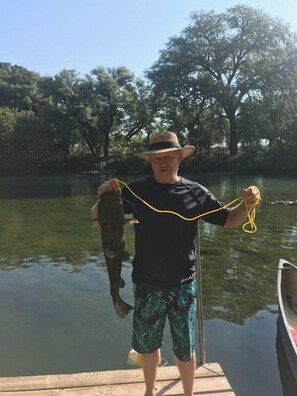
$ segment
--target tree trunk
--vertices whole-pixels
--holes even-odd
[[[109,131],[106,131],[104,135],[104,157],[108,157],[109,153]]]
[[[229,149],[229,155],[232,159],[233,158],[238,156],[238,128],[236,119],[235,114],[233,114],[229,116],[228,117],[230,125],[230,130]]]

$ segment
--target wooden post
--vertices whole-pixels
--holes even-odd
[[[203,313],[203,303],[202,280],[201,262],[200,249],[200,241],[199,224],[199,220],[197,223],[197,230],[195,239],[196,255],[196,269],[197,291],[197,309],[198,329],[199,345],[200,353],[200,357],[199,364],[205,364],[206,362],[205,339],[204,338]]]

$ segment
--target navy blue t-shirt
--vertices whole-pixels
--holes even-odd
[[[135,255],[133,261],[132,281],[136,283],[160,289],[171,288],[195,277],[195,257],[194,240],[197,229],[197,220],[191,221],[184,220],[174,214],[158,213],[148,207],[131,193],[127,188],[123,188],[122,193],[125,213],[131,213],[140,222],[135,225]],[[197,183],[181,177],[178,183],[172,184],[160,184],[150,177],[146,179],[132,182],[129,186],[133,192],[152,206],[160,210],[168,210],[176,212],[187,218],[192,218],[198,215],[223,206],[206,188]],[[228,209],[223,209],[217,212],[203,217],[203,220],[218,225],[224,226],[228,213]]]

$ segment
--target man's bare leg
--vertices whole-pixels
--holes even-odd
[[[160,349],[159,349],[155,351],[155,352],[147,354],[143,354],[141,355],[141,359],[143,370],[146,387],[146,390],[144,396],[155,396],[156,394],[156,383],[157,369],[161,362],[161,354]]]
[[[184,391],[184,396],[193,396],[194,378],[196,367],[196,358],[195,353],[194,351],[192,358],[188,361],[182,361],[175,357],[176,367],[177,365],[180,375]]]

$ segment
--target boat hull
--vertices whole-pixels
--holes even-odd
[[[294,309],[295,305],[297,306],[297,267],[285,260],[281,259],[278,266],[277,288],[278,290],[278,302],[279,308],[278,325],[284,348],[291,369],[296,381],[297,381],[297,348],[291,331],[297,330],[297,313]]]

